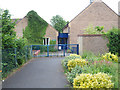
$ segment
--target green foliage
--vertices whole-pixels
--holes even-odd
[[[15,56],[15,52],[14,54],[15,50],[12,48],[8,48],[10,49],[3,49],[2,52],[2,77],[6,77],[9,72],[16,67]]]
[[[62,64],[67,70],[68,68],[68,66],[67,65],[69,60],[77,59],[81,59],[81,57],[79,56],[67,56],[67,58],[66,56],[64,60],[62,60]]]
[[[12,48],[16,47],[15,39],[16,37],[16,32],[13,30],[15,25],[15,22],[12,23],[11,19],[11,15],[10,15],[8,10],[4,10],[1,16],[2,18],[2,49],[7,48]]]
[[[23,49],[24,47],[28,42],[26,38],[18,38],[20,39],[16,39],[16,43],[17,49]]]
[[[104,29],[104,26],[99,27],[101,26],[96,26],[95,29],[100,32]]]
[[[103,58],[99,55],[97,56],[93,53],[89,51],[84,51],[82,55],[82,58],[85,59],[90,63],[92,62],[101,60]]]
[[[48,23],[39,16],[36,12],[32,10],[33,11],[28,12],[27,16],[28,20],[28,25],[25,29],[24,31],[23,29],[23,37],[27,38],[28,42],[31,43],[38,43],[42,44],[43,42],[43,38],[46,32],[46,31],[48,24]]]
[[[30,57],[30,49],[26,48],[24,48],[27,42],[25,38],[24,39],[22,38],[17,39],[16,36],[16,32],[14,30],[15,22],[17,21],[13,22],[12,23],[11,16],[12,15],[10,15],[8,10],[2,10],[2,13],[0,10],[0,18],[2,25],[0,27],[2,27],[2,77],[7,77],[7,76],[13,69],[17,68],[17,66],[21,65],[25,62],[26,58],[28,60]],[[2,17],[2,21],[1,19]]]
[[[74,85],[72,85],[74,88],[75,82],[74,80],[76,77],[77,81],[79,78],[76,76],[79,76],[83,74],[90,74],[88,73],[93,74],[98,74],[99,72],[107,74],[112,76],[111,79],[111,80],[114,84],[114,88],[118,88],[118,63],[113,62],[111,61],[107,61],[102,59],[102,56],[96,56],[91,52],[84,52],[82,56],[84,59],[88,61],[88,64],[81,68],[80,66],[77,66],[72,69],[71,72],[69,72],[68,67],[65,66],[68,61],[69,63],[69,61],[74,59],[70,58],[70,56],[68,56],[66,60],[66,57],[62,62],[62,64],[64,68],[66,75],[67,73],[67,78],[70,83]],[[80,78],[82,79],[83,81],[84,79],[81,78],[84,78],[85,77]],[[77,84],[79,84],[79,82],[75,83]],[[87,86],[86,84],[85,87]],[[99,76],[98,78],[100,78]],[[92,85],[91,83],[90,85]],[[81,84],[80,86],[82,86]]]
[[[75,78],[77,74],[81,74],[82,72],[82,68],[80,66],[76,65],[72,70],[71,72],[68,72],[67,77],[68,81],[72,84],[73,82],[74,77]]]
[[[117,63],[113,63],[109,61],[99,60],[101,61],[95,61],[83,67],[82,70],[83,73],[88,73],[95,74],[99,72],[102,72],[112,75],[112,82],[116,83],[115,84],[115,88],[119,87],[118,86],[118,64]]]
[[[100,26],[102,27],[98,26],[95,27],[91,24],[85,29],[84,34],[103,34],[105,32],[101,31],[104,29],[104,26]]]
[[[28,61],[31,57],[31,53],[30,55],[31,51],[31,47],[29,46],[27,46],[23,48],[21,46],[21,49],[18,48],[17,50],[17,47],[15,51],[15,48],[3,49],[2,52],[2,75],[3,79],[5,77],[7,77],[7,76],[13,69],[18,68],[18,67],[26,62],[27,59]],[[16,51],[16,55],[15,53]]]
[[[21,64],[25,63],[25,55],[30,52],[27,52],[27,48],[26,50],[25,46],[27,43],[27,39],[23,38],[25,39],[20,38],[18,39],[16,39],[16,43],[17,47],[16,46],[17,52],[17,56],[16,54],[17,59],[16,57],[18,65],[23,65]],[[27,57],[29,57],[28,55]]]
[[[82,55],[82,58],[90,58],[95,56],[92,52],[86,51],[84,51]]]
[[[55,45],[56,44],[56,40],[50,40],[50,45]]]
[[[109,53],[110,52],[114,54],[118,54],[120,57],[120,48],[119,50],[120,44],[120,38],[119,40],[120,37],[119,32],[120,34],[120,29],[114,28],[113,28],[107,32],[106,35],[109,41],[109,43],[107,45],[109,49]]]
[[[55,17],[54,15],[50,21],[52,25],[58,32],[62,32],[63,27],[68,23],[59,15],[56,15]]]
[[[49,52],[57,52],[58,50],[59,49],[54,46],[49,46]]]

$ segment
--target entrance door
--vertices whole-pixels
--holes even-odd
[[[68,38],[60,38],[58,39],[58,43],[59,45],[60,43],[59,48],[61,48],[62,51],[65,47],[66,50],[67,48],[67,42]],[[65,44],[65,46],[63,49],[63,45],[60,44]]]

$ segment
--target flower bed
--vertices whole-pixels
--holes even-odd
[[[88,54],[82,56],[82,57],[78,55],[72,54],[71,55],[67,57],[63,60],[62,59],[62,64],[64,68],[65,72],[66,76],[67,74],[67,79],[70,83],[73,88],[118,88],[118,63],[115,63],[118,61],[116,57],[117,57],[116,55],[112,54],[112,58],[114,59],[110,60],[106,60],[102,54],[102,56],[98,55],[100,56],[91,55],[93,54],[88,55]],[[109,54],[111,55],[110,52]],[[110,57],[111,59],[111,56]]]
[[[75,80],[74,78],[73,88],[113,88],[114,84],[113,82],[112,84],[111,78],[112,77],[104,73],[91,74],[87,73],[89,74],[81,74],[78,76],[76,76]]]

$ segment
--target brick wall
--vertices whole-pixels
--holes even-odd
[[[70,25],[70,44],[76,44],[77,42],[77,37],[78,39],[77,35],[79,34],[83,34],[85,29],[91,24],[95,27],[96,26],[104,26],[104,31],[106,31],[112,28],[113,27],[118,27],[118,15],[113,12],[115,11],[113,11],[105,4],[103,3],[105,2],[94,2],[89,6],[84,10],[84,11],[79,14],[69,23]],[[64,31],[65,33],[67,29],[65,29]]]
[[[15,29],[14,29],[16,32],[17,37],[23,37],[23,28],[24,30],[27,25],[28,25],[28,21],[27,17],[25,17],[19,22],[17,22],[19,23],[15,25]],[[57,40],[58,33],[52,26],[48,24],[48,26],[46,30],[46,35],[45,36],[46,38],[50,38],[50,40],[56,40],[56,44],[59,42],[57,41],[58,39]]]
[[[20,22],[17,22],[19,23],[15,25],[15,29],[14,29],[16,32],[17,37],[22,37],[23,35],[23,29],[25,29],[25,28],[28,24],[28,20],[25,16]]]
[[[104,54],[104,53],[109,51],[107,47],[108,39],[104,37],[104,39],[102,35],[86,35],[82,34],[84,35],[78,35],[78,41],[77,41],[79,45],[79,51],[82,56],[82,53],[85,51],[89,51],[94,53],[95,54]]]
[[[58,38],[58,33],[52,26],[48,24],[48,26],[46,30],[46,35],[45,36],[46,38],[50,38],[50,40],[56,40],[56,45],[58,43],[57,36]]]

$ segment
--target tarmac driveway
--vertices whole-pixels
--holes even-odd
[[[65,58],[63,57],[43,57],[39,58],[35,58],[25,66],[19,71],[17,72],[13,75],[7,79],[2,83],[2,88],[65,88],[65,85],[69,85],[68,84],[67,80],[63,72],[63,69],[61,64],[61,60]]]

